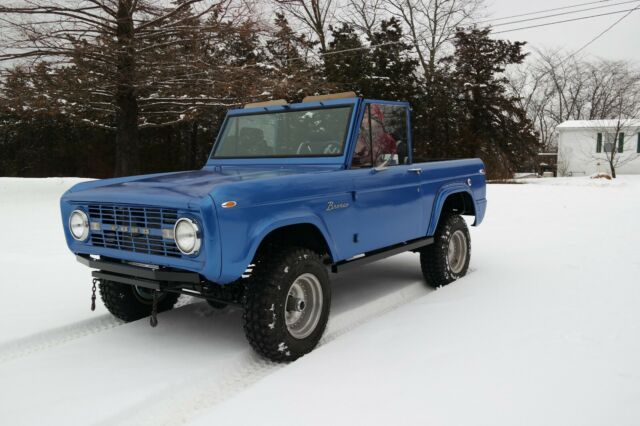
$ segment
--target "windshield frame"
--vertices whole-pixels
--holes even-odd
[[[327,101],[252,108],[248,109],[237,109],[229,110],[217,135],[207,161],[209,165],[218,163],[237,164],[247,163],[247,161],[256,162],[275,163],[279,160],[286,160],[293,163],[308,163],[311,158],[315,164],[335,164],[339,159],[341,164],[350,149],[354,123],[360,99],[356,98],[343,99]],[[313,110],[323,110],[337,108],[349,108],[341,152],[336,154],[279,155],[263,156],[244,156],[240,157],[234,156],[215,157],[215,153],[220,145],[221,140],[232,118],[243,116],[283,113],[292,112],[301,112]]]

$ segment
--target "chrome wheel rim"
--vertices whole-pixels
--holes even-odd
[[[466,262],[467,254],[467,241],[464,234],[461,230],[456,230],[451,236],[449,240],[448,251],[447,258],[451,272],[457,274],[462,271]]]
[[[285,320],[287,329],[290,335],[297,339],[303,339],[309,336],[316,328],[320,320],[323,304],[323,298],[322,287],[319,279],[314,275],[310,273],[305,273],[296,278],[289,289],[285,305]]]

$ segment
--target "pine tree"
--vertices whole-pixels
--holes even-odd
[[[320,90],[325,84],[321,70],[317,65],[311,62],[310,54],[317,43],[310,41],[305,35],[296,33],[290,26],[283,13],[276,13],[274,33],[266,43],[265,48],[269,65],[264,67],[268,76],[269,94],[273,99],[282,98],[291,101],[300,101],[306,95]]]
[[[522,52],[523,43],[493,39],[489,37],[490,29],[459,30],[454,41],[455,53],[442,60],[435,79],[428,84],[424,113],[425,117],[420,122],[425,126],[420,133],[429,139],[422,147],[422,156],[435,157],[481,157],[485,162],[491,178],[509,178],[517,168],[531,160],[540,147],[532,122],[526,117],[526,113],[518,104],[518,99],[510,95],[507,89],[507,79],[504,73],[507,66],[521,63],[527,55]]]
[[[369,40],[365,34],[360,34],[351,24],[343,24],[338,28],[330,28],[333,39],[330,43],[328,53],[325,57],[325,71],[328,81],[337,85],[344,90],[352,90],[365,97],[392,100],[403,100],[410,101],[415,97],[418,80],[415,70],[418,62],[410,55],[410,45],[402,42],[403,36],[401,25],[396,18],[381,21],[378,31],[373,32]],[[365,38],[368,43],[364,43]]]
[[[0,55],[0,61],[15,61],[33,57],[33,62],[56,61],[52,72],[63,74],[68,85],[64,87],[65,98],[70,101],[67,107],[80,121],[113,131],[115,142],[115,175],[123,175],[141,172],[140,139],[142,130],[191,122],[200,110],[210,112],[221,106],[230,106],[234,102],[226,102],[230,87],[245,87],[247,93],[259,86],[259,79],[251,78],[251,71],[234,74],[240,78],[226,79],[229,62],[244,64],[252,60],[257,34],[253,17],[235,16],[228,3],[208,0],[176,0],[168,3],[128,0],[110,0],[86,6],[80,0],[52,3],[44,0],[35,0],[26,5],[0,5],[0,12],[6,16],[4,23],[15,40]],[[238,52],[235,58],[231,55],[223,57],[229,61],[210,61],[202,56],[220,39],[232,45],[231,52]],[[33,20],[34,15],[47,18]]]
[[[371,51],[371,74],[361,76],[362,79],[367,81],[365,90],[367,95],[379,99],[412,101],[416,96],[416,89],[419,83],[416,73],[418,61],[410,55],[411,49],[410,45],[402,41],[404,37],[400,23],[395,17],[388,20],[381,21],[379,30],[374,32],[369,45],[374,46]]]
[[[359,35],[356,30],[351,24],[344,23],[339,27],[330,27],[332,40],[329,44],[329,49],[324,57],[325,75],[328,83],[336,86],[338,90],[349,91],[353,91],[360,95],[370,95],[367,93],[368,84],[366,77],[372,75],[372,67],[371,52],[367,49],[363,49],[364,45]]]

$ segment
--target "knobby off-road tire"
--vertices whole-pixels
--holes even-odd
[[[428,285],[434,287],[444,286],[464,276],[467,272],[471,253],[471,243],[469,231],[465,220],[459,215],[448,215],[440,220],[434,236],[434,243],[426,247],[420,251],[420,260],[422,272]]]
[[[105,280],[101,280],[99,286],[100,294],[105,306],[111,314],[124,321],[128,322],[133,321],[149,316],[151,312],[152,304],[152,294],[150,290],[140,289],[130,285]],[[175,293],[160,293],[158,301],[158,313],[172,309],[180,295]]]
[[[259,258],[247,284],[244,305],[243,325],[246,336],[250,344],[258,353],[275,362],[283,362],[292,361],[309,352],[316,346],[325,329],[329,314],[331,297],[328,271],[319,254],[311,250],[303,248],[273,248]]]

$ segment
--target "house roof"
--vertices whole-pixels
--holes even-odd
[[[560,124],[556,127],[558,130],[569,129],[604,129],[609,128],[613,129],[620,128],[618,129],[639,128],[640,126],[640,119],[605,119],[601,120],[569,120]]]

